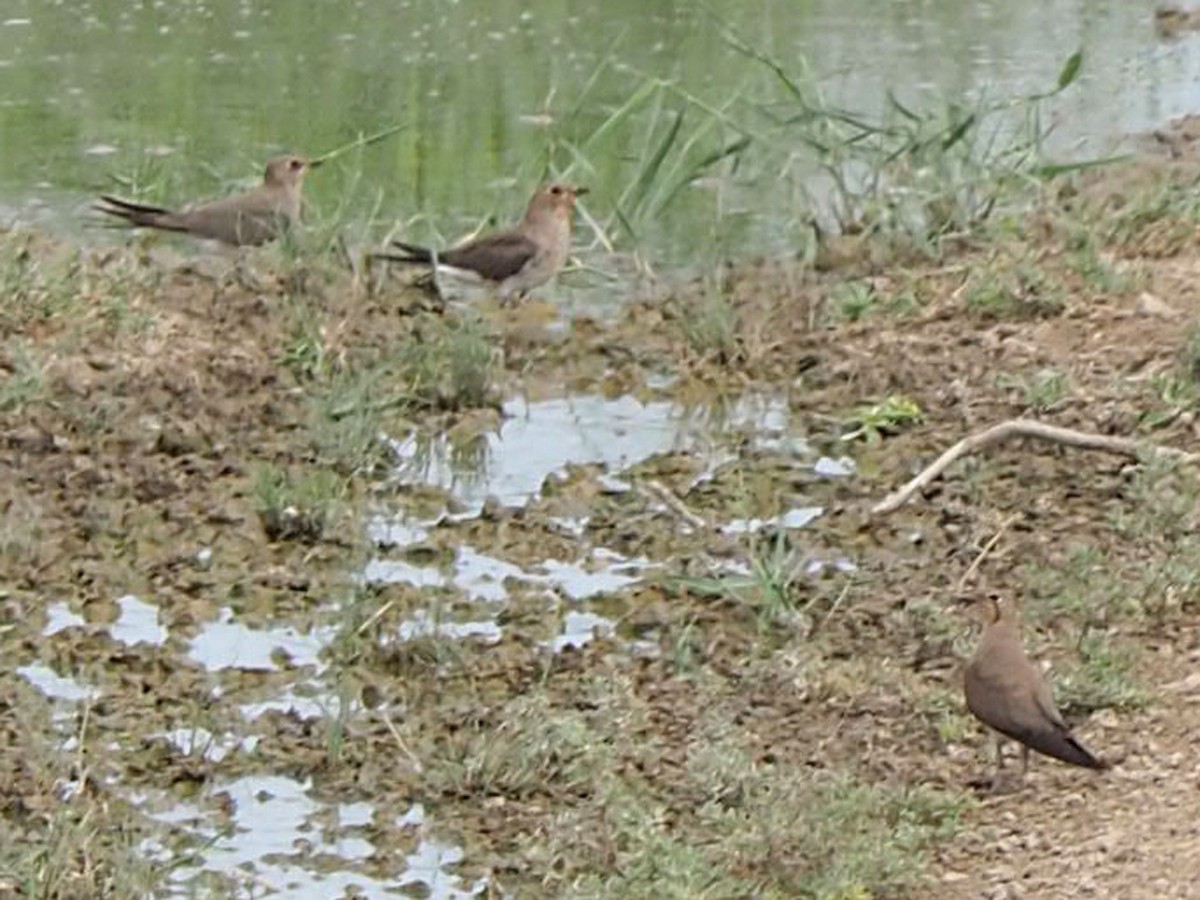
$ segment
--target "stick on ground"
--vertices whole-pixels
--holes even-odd
[[[951,465],[960,458],[1011,438],[1031,437],[1058,444],[1093,450],[1099,450],[1136,459],[1145,454],[1189,462],[1198,461],[1200,455],[1165,446],[1148,445],[1132,439],[1085,432],[1024,419],[1013,419],[998,424],[964,438],[952,446],[905,485],[871,508],[872,515],[883,515],[893,512],[909,500],[914,494],[930,484]]]

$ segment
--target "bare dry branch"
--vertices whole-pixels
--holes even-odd
[[[647,495],[662,502],[670,511],[690,526],[699,531],[709,530],[712,526],[708,521],[688,508],[686,504],[665,485],[657,480],[651,480],[642,485],[643,492]]]
[[[1200,455],[1165,446],[1149,445],[1127,438],[1090,433],[1023,419],[1013,419],[998,424],[964,438],[945,451],[941,456],[902,487],[871,508],[872,515],[883,515],[893,512],[909,500],[912,496],[935,480],[951,465],[960,458],[1011,438],[1030,437],[1062,445],[1117,454],[1136,459],[1143,455],[1159,456],[1186,462],[1198,461]]]

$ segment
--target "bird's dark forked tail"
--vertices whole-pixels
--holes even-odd
[[[1111,768],[1111,763],[1103,758],[1097,757],[1072,736],[1066,736],[1066,744],[1071,749],[1058,758],[1068,762],[1086,768],[1101,771]]]
[[[430,263],[434,261],[434,252],[428,248],[411,244],[398,240],[392,240],[389,251],[376,252],[371,254],[371,258],[403,263]]]
[[[1072,765],[1099,771],[1111,768],[1111,763],[1095,755],[1070,733],[1060,728],[1014,729],[998,729],[1003,734],[1038,752]]]
[[[96,211],[122,219],[134,225],[164,228],[171,230],[185,230],[181,228],[175,229],[163,221],[164,217],[171,215],[171,211],[162,207],[130,201],[110,195],[101,195],[92,208]]]

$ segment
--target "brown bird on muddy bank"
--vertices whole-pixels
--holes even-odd
[[[1010,603],[991,596],[985,600],[986,621],[978,648],[964,669],[964,684],[967,706],[974,715],[995,731],[1022,744],[1022,776],[1027,768],[1030,749],[1074,765],[1098,770],[1108,768],[1108,764],[1096,757],[1074,738],[1054,703],[1049,685],[1025,654],[1015,613]],[[997,771],[1002,767],[1003,761],[999,739],[997,739]]]
[[[256,246],[275,239],[298,222],[301,211],[301,192],[305,173],[320,164],[291,154],[272,158],[267,163],[262,184],[246,192],[174,211],[166,208],[129,201],[110,195],[102,195],[94,208],[98,211],[124,220],[132,225],[188,234],[195,237],[216,240],[234,246]]]
[[[404,263],[429,264],[467,272],[497,285],[500,301],[522,296],[552,279],[564,266],[570,253],[573,213],[577,198],[588,192],[585,188],[553,182],[541,188],[534,194],[521,221],[514,228],[482,236],[442,252],[400,241],[391,242],[400,253],[382,252],[372,254],[372,258]]]

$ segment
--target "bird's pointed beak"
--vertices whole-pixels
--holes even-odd
[[[572,190],[576,197],[582,196],[587,194],[591,191],[588,187],[582,186],[577,186]]]
[[[306,161],[306,168],[312,170],[310,169],[315,169],[323,165],[325,161],[323,158],[319,158],[315,159]]]

